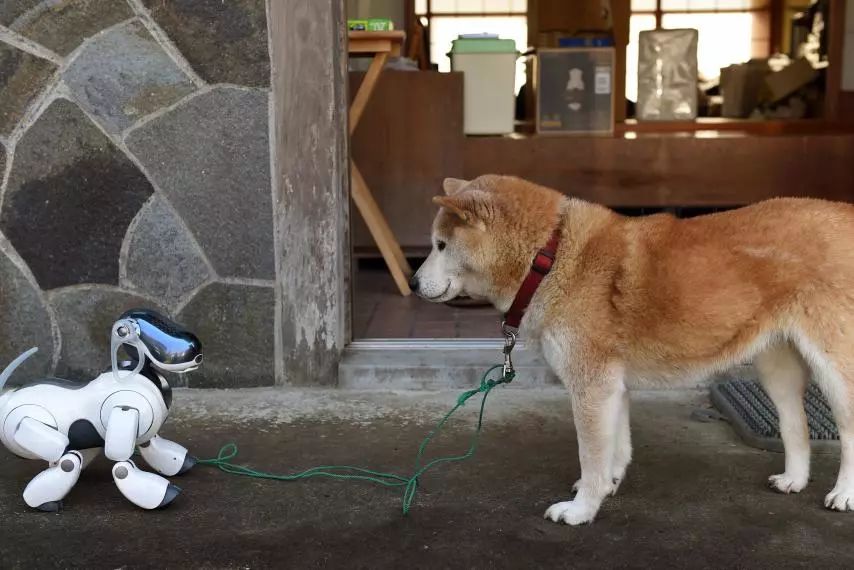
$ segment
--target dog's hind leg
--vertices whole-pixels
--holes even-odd
[[[839,432],[841,457],[840,467],[836,483],[832,490],[826,495],[824,504],[827,508],[840,511],[854,511],[854,356],[851,352],[850,324],[847,316],[852,313],[845,311],[843,306],[836,306],[832,321],[813,323],[812,329],[795,336],[794,341],[804,360],[812,371],[813,380],[818,384],[831,408]]]
[[[850,354],[850,341],[844,334],[829,335],[829,340],[820,339],[818,344],[814,344],[803,337],[799,338],[797,344],[805,360],[812,370],[814,379],[821,389],[831,408],[839,432],[841,457],[840,468],[835,486],[825,497],[824,506],[830,509],[840,511],[854,511],[854,359]],[[836,330],[843,331],[846,328],[839,326]]]
[[[769,487],[783,493],[796,493],[805,488],[809,480],[810,460],[810,449],[808,428],[804,405],[804,394],[809,381],[809,368],[791,344],[786,341],[771,346],[759,354],[754,361],[759,377],[760,382],[775,406],[779,417],[780,431],[785,453],[785,472],[769,476]]]

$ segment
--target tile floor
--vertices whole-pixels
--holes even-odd
[[[356,271],[353,314],[353,338],[357,340],[383,338],[499,338],[500,314],[491,307],[454,307],[442,304],[433,304],[413,296],[403,297],[399,294],[391,277],[385,269],[368,269],[362,268]]]

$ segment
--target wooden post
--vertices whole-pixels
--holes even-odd
[[[291,385],[331,385],[336,383],[339,357],[350,336],[350,268],[348,116],[347,41],[344,0],[268,0],[272,72],[273,119],[271,124],[275,247],[276,251],[276,383]]]
[[[830,122],[844,122],[840,109],[843,96],[841,88],[843,57],[843,51],[845,39],[845,0],[830,0],[828,29],[828,55],[829,65],[827,69],[825,92],[825,119]]]

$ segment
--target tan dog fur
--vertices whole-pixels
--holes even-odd
[[[545,517],[575,525],[592,521],[604,497],[617,491],[631,458],[627,386],[675,384],[694,380],[737,363],[754,360],[764,386],[778,409],[786,455],[784,473],[770,477],[770,486],[786,494],[804,489],[809,477],[809,441],[802,401],[809,378],[819,385],[831,405],[840,431],[842,454],[838,481],[824,503],[835,510],[854,510],[854,247],[854,206],[809,199],[776,199],[728,212],[682,220],[662,214],[639,218],[622,217],[610,210],[516,178],[489,175],[470,182],[446,179],[446,195],[434,200],[441,208],[433,227],[434,249],[413,280],[417,294],[440,303],[463,293],[491,301],[501,312],[508,309],[537,251],[559,225],[562,235],[554,267],[535,295],[521,326],[522,337],[539,349],[570,392],[582,470],[575,499],[550,506]]]

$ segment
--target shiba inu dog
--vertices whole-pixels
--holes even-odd
[[[785,451],[785,471],[769,477],[769,486],[782,493],[798,493],[809,483],[810,447],[803,398],[809,380],[816,381],[832,407],[841,438],[841,465],[836,484],[824,500],[825,506],[842,512],[854,509],[854,206],[811,199],[774,199],[732,211],[687,219],[660,214],[639,218],[624,217],[608,209],[517,178],[489,175],[470,181],[449,179],[444,182],[445,195],[433,199],[441,208],[433,224],[433,251],[411,280],[414,292],[428,301],[444,302],[462,294],[490,301],[497,309],[507,312],[532,266],[532,259],[554,234],[558,240],[551,269],[534,293],[521,322],[521,333],[529,344],[536,346],[569,391],[578,439],[581,472],[574,499],[552,505],[544,515],[553,521],[575,525],[592,522],[605,496],[616,493],[632,457],[627,387],[681,384],[752,359],[763,386],[777,408]]]

